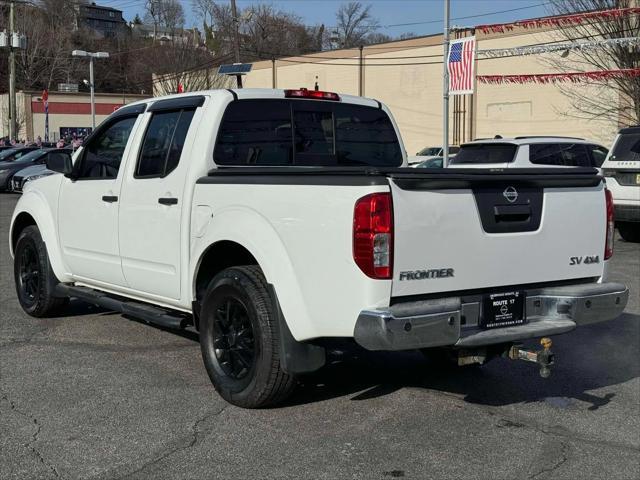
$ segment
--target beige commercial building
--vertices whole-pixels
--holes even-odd
[[[425,146],[436,146],[442,143],[443,70],[442,57],[442,34],[369,46],[362,50],[362,68],[359,49],[346,49],[254,63],[252,72],[244,78],[244,87],[313,88],[317,81],[319,89],[376,98],[388,105],[399,125],[408,153],[413,154]],[[547,84],[491,85],[477,82],[475,94],[453,97],[450,103],[450,139],[453,144],[480,137],[532,135],[557,135],[585,137],[609,147],[620,122],[612,120],[590,120],[581,118],[562,88],[577,88],[583,96],[604,94],[582,83],[559,86]],[[492,59],[481,58],[476,61],[477,75],[504,75],[560,72],[559,68],[550,66],[550,62],[562,61],[562,71],[571,71],[574,61],[573,54],[563,57],[557,52],[538,55],[526,55]],[[508,48],[563,41],[556,30],[516,29],[508,33],[476,35],[479,50]],[[620,99],[614,97],[612,92],[605,92],[614,106]]]
[[[92,126],[90,95],[86,93],[49,92],[48,100],[49,122],[49,137],[51,141],[55,141],[67,132],[89,132]],[[26,91],[18,91],[16,95],[18,131],[18,139],[35,140],[38,136],[45,139],[45,107],[42,97],[42,92]],[[148,95],[114,94],[97,93],[95,97],[96,126],[115,110],[125,104],[148,97]],[[0,138],[8,136],[9,132],[9,97],[7,93],[0,95]]]

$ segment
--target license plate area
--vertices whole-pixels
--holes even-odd
[[[488,329],[519,325],[526,323],[525,300],[525,292],[519,291],[508,292],[488,294],[483,297],[482,308],[482,312],[480,320],[480,327]]]

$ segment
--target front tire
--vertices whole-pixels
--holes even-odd
[[[295,378],[282,370],[280,354],[279,320],[262,271],[256,266],[240,266],[226,269],[214,277],[204,295],[200,323],[200,342],[205,367],[216,390],[228,403],[245,408],[259,408],[277,404],[290,395],[295,385]]]
[[[32,225],[27,227],[21,232],[15,247],[14,270],[14,277],[17,295],[20,305],[26,313],[34,317],[46,317],[60,310],[66,303],[67,299],[54,296],[55,286],[59,283],[51,267],[45,245],[37,227]]]
[[[620,222],[617,226],[619,232],[621,236],[625,241],[633,243],[640,243],[640,223],[632,222]]]

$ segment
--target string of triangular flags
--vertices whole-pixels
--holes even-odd
[[[640,14],[640,7],[630,7],[626,8],[620,8],[577,13],[558,16],[537,18],[498,24],[480,25],[474,28],[486,34],[491,33],[502,33],[513,30],[516,28],[536,28],[581,25],[593,20],[609,20],[635,14]]]
[[[566,26],[573,26],[587,24],[594,21],[606,21],[627,16],[640,14],[640,7],[631,7],[578,13],[566,15],[525,20],[507,23],[476,26],[476,30],[485,33],[502,33],[513,30],[518,27],[526,29]],[[569,82],[574,83],[632,77],[640,77],[640,69],[636,68],[579,72],[572,72],[536,74],[494,75],[478,75],[477,79],[480,83],[489,84],[523,84],[527,83],[550,84]],[[640,37],[624,37],[580,42],[569,42],[557,44],[535,45],[498,49],[476,50],[477,55],[487,58],[497,58],[530,55],[557,52],[584,51],[610,47],[626,47],[640,44]]]
[[[581,51],[590,50],[614,46],[627,46],[640,44],[640,37],[624,37],[620,38],[603,39],[584,42],[570,42],[557,44],[535,45],[498,49],[493,49],[477,50],[477,55],[489,58],[495,58],[525,55],[531,55],[564,51],[577,50]]]
[[[477,80],[481,83],[488,84],[523,84],[527,83],[550,84],[569,82],[577,83],[582,81],[612,79],[630,77],[640,77],[640,68],[635,68],[631,69],[626,69],[580,72],[570,72],[546,74],[531,74],[509,75],[487,75],[477,76]]]

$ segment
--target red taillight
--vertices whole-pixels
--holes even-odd
[[[284,90],[285,98],[297,98],[316,99],[325,100],[340,101],[340,97],[337,93],[314,90],[309,90],[305,88],[291,90]]]
[[[393,267],[393,215],[391,193],[374,193],[358,199],[354,208],[353,233],[353,256],[356,263],[363,272],[368,276],[375,279],[391,279]]]
[[[613,198],[610,190],[605,189],[606,207],[606,242],[605,246],[604,259],[606,260],[612,257],[614,248],[614,234],[615,228],[614,211],[614,207]]]

